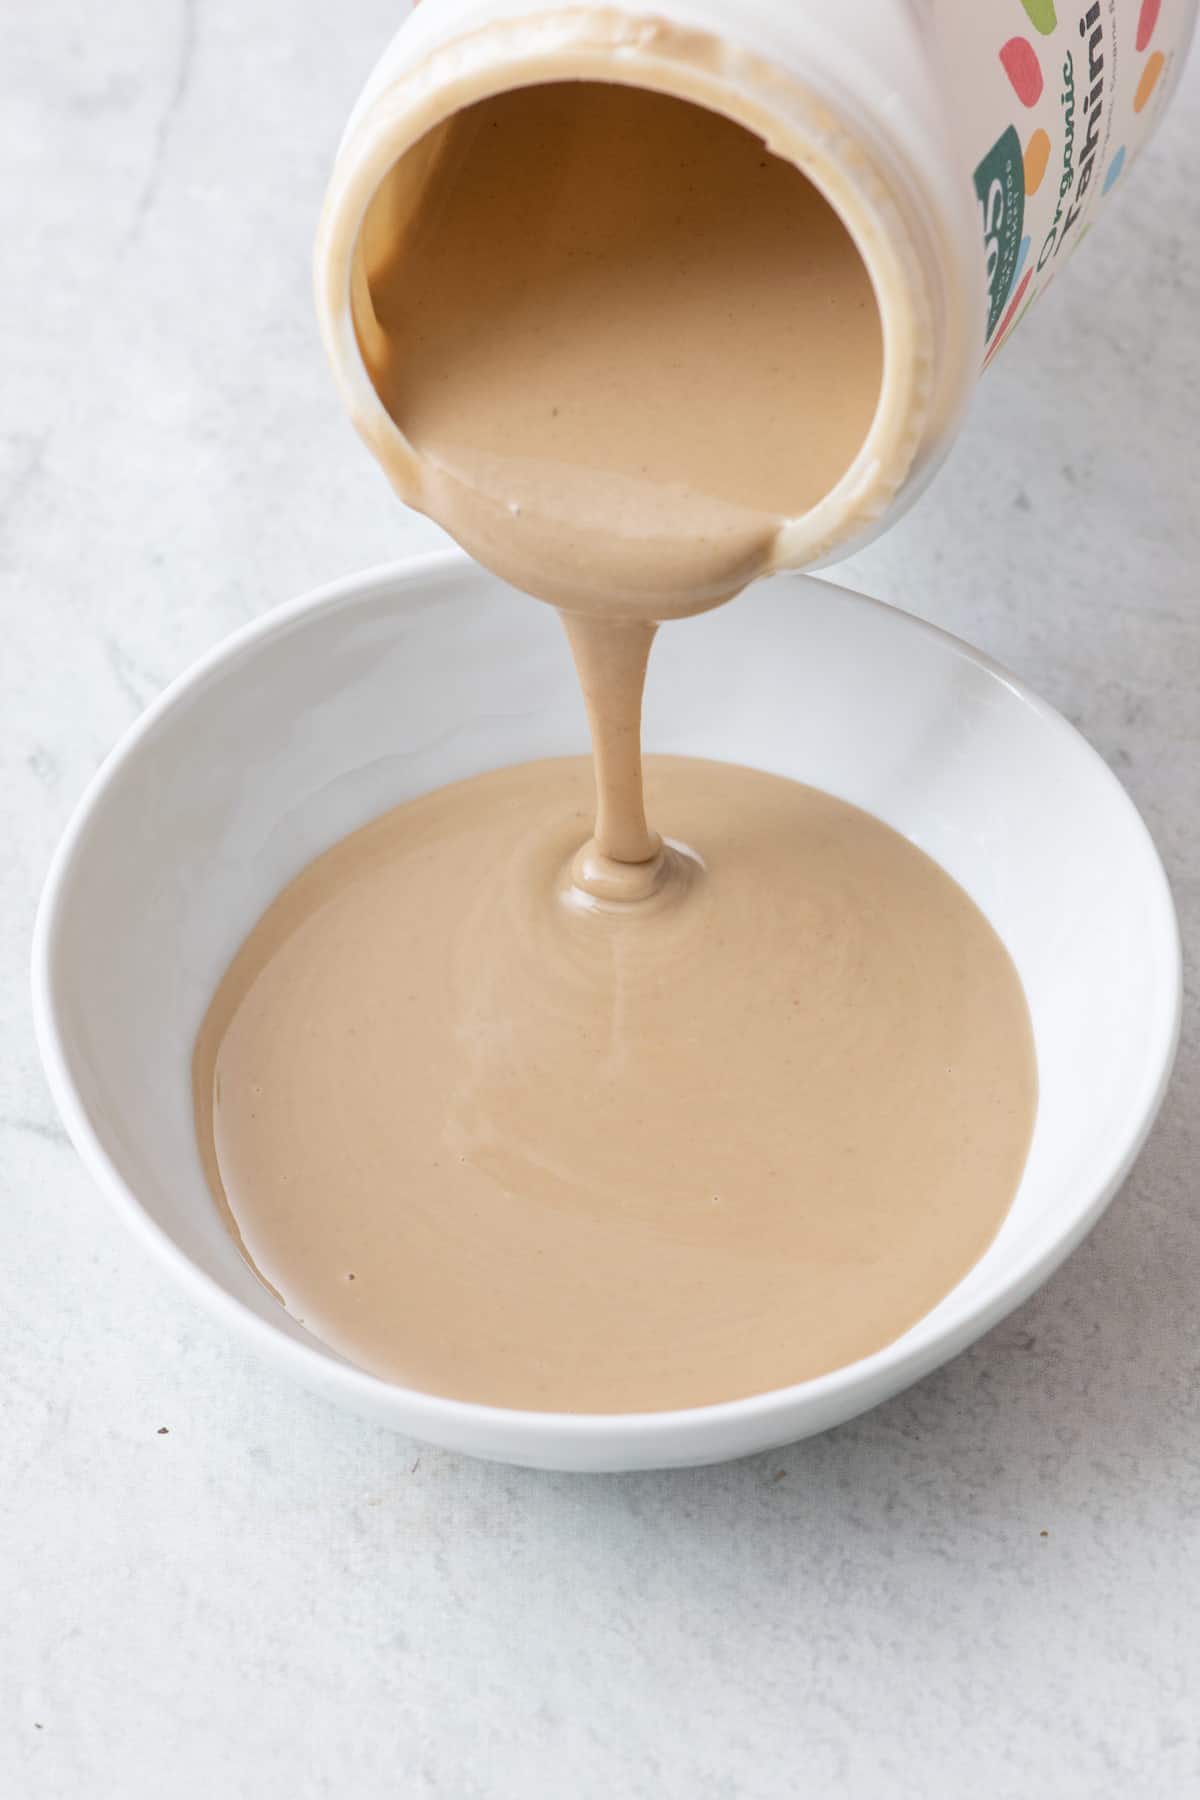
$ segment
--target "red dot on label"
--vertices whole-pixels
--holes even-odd
[[[1033,107],[1043,92],[1043,76],[1035,51],[1027,39],[1020,37],[1013,37],[1004,44],[999,53],[1001,62],[1017,97],[1025,107]]]
[[[1161,0],[1142,0],[1136,32],[1136,48],[1139,52],[1145,49],[1150,41],[1157,23],[1160,10]]]

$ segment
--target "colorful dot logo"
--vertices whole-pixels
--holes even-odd
[[[1142,71],[1133,100],[1134,111],[1140,113],[1149,101],[1164,67],[1165,59],[1161,51],[1155,51],[1148,59]]]
[[[1159,15],[1161,0],[1143,0],[1138,20],[1135,42],[1136,50],[1140,52],[1144,51],[1152,37]]]
[[[1026,195],[1033,195],[1041,185],[1045,175],[1051,151],[1051,143],[1048,133],[1039,127],[1032,134],[1024,152],[1024,179]]]
[[[999,57],[1018,100],[1027,108],[1035,106],[1043,91],[1043,76],[1037,56],[1030,42],[1022,37],[1012,37],[1000,48]]]
[[[1022,5],[1034,29],[1044,36],[1048,36],[1056,29],[1057,23],[1055,7],[1052,0],[1022,0]],[[1157,10],[1157,0],[1146,0],[1147,5],[1154,3]]]
[[[1020,107],[1034,114],[1023,131],[1014,118],[974,171],[986,257],[988,311],[986,337],[988,362],[1053,278],[1053,260],[1062,248],[1073,249],[1090,230],[1088,191],[1108,195],[1133,157],[1170,83],[1174,49],[1160,23],[1162,0],[1082,0],[1077,7],[1062,7],[1062,0],[1019,0],[1029,31],[1003,40],[997,53],[1003,74]],[[1102,147],[1111,121],[1130,105],[1134,115],[1146,115],[1145,123],[1124,141]],[[1017,15],[1013,0],[1007,0],[1010,31]],[[964,10],[972,11],[973,0],[956,0]],[[1099,139],[1096,128],[1101,116],[1107,122]],[[1065,59],[1053,46],[1064,38]]]

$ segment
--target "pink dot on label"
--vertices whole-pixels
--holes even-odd
[[[1159,16],[1161,0],[1142,0],[1136,32],[1136,48],[1139,52],[1145,49],[1153,34]]]
[[[1017,97],[1024,106],[1033,107],[1041,96],[1043,89],[1043,77],[1035,51],[1027,39],[1020,37],[1013,37],[1004,44],[999,53],[1001,62]]]

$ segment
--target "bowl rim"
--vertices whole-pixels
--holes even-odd
[[[519,1442],[530,1455],[576,1445],[594,1452],[722,1437],[730,1426],[763,1425],[814,1408],[846,1419],[933,1370],[990,1329],[1048,1278],[1090,1231],[1124,1181],[1151,1129],[1167,1091],[1182,1024],[1182,963],[1179,926],[1167,876],[1148,828],[1122,783],[1080,731],[1010,671],[957,636],[896,607],[831,582],[842,604],[883,613],[991,675],[1086,759],[1133,826],[1144,850],[1144,879],[1159,916],[1158,944],[1161,979],[1151,999],[1150,1041],[1140,1085],[1131,1097],[1126,1128],[1108,1174],[1063,1231],[1025,1255],[981,1293],[964,1316],[914,1345],[899,1339],[870,1355],[813,1379],[734,1400],[670,1411],[607,1413],[542,1412],[464,1401],[393,1383],[359,1368],[331,1351],[289,1336],[205,1273],[149,1214],[106,1151],[72,1077],[67,1040],[55,999],[56,946],[71,868],[99,805],[164,717],[186,696],[284,630],[352,603],[478,567],[451,547],[422,553],[346,575],[276,606],[228,635],[174,679],[127,729],[87,783],[51,859],[38,907],[32,942],[32,1007],[36,1038],[48,1085],[67,1133],[86,1169],[131,1232],[198,1303],[270,1358],[292,1365],[299,1380],[418,1436]]]

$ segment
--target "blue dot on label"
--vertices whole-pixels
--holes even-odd
[[[1030,235],[1025,235],[1021,240],[1012,279],[1014,284],[1019,279],[1030,248],[1031,240]]]
[[[1116,150],[1111,159],[1104,177],[1102,192],[1106,194],[1112,187],[1120,175],[1124,164],[1126,152],[1123,145]]]

